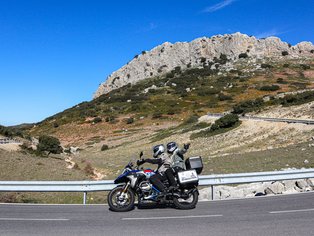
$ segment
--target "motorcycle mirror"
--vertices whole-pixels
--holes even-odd
[[[141,159],[143,155],[143,151],[141,151],[140,155],[140,159]]]

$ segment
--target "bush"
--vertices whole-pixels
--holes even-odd
[[[224,116],[215,121],[215,123],[211,126],[210,130],[213,131],[219,129],[223,129],[232,127],[239,122],[239,118],[238,115],[234,114],[228,114]]]
[[[101,151],[104,151],[109,149],[109,146],[105,144],[103,144],[101,148]]]
[[[93,119],[92,122],[93,123],[97,124],[95,123],[99,123],[103,120],[99,117],[97,117]]]
[[[310,65],[304,64],[300,64],[300,67],[304,70],[310,69],[311,68]]]
[[[239,58],[247,58],[248,56],[248,54],[246,53],[241,53],[240,55],[239,53]]]
[[[130,124],[134,123],[134,118],[131,117],[126,119],[126,124]]]
[[[225,93],[219,93],[218,98],[221,102],[222,101],[232,100],[232,96],[224,94]]]
[[[240,103],[234,106],[233,109],[232,113],[237,114],[245,114],[245,113],[254,111],[260,109],[263,105],[263,99],[259,98],[255,100],[250,100],[243,102]]]
[[[162,118],[162,113],[161,112],[157,112],[152,115],[152,119],[157,119]]]
[[[284,98],[280,99],[280,104],[282,104],[284,106],[298,105],[313,101],[314,101],[314,91],[306,91],[306,92],[298,94],[292,95],[286,95]]]
[[[283,63],[283,68],[289,68],[291,66],[287,63],[285,63],[284,65]]]
[[[43,135],[39,137],[39,142],[37,146],[37,151],[42,154],[42,153],[46,152],[48,153],[47,155],[48,157],[50,153],[56,154],[60,154],[62,152],[62,148],[60,145],[60,141],[56,138],[51,136],[45,135]]]
[[[276,85],[270,85],[272,86],[266,85],[263,86],[258,89],[262,91],[276,91],[280,89],[280,86]]]
[[[273,66],[269,64],[263,64],[265,63],[261,64],[261,68],[265,68],[264,69],[268,68],[272,68]]]
[[[277,81],[277,83],[283,84],[287,84],[287,82],[282,78],[278,78]]]
[[[286,51],[282,51],[282,56],[286,56],[290,54]]]
[[[109,116],[105,118],[105,121],[110,123],[114,123],[115,121],[115,117],[113,116]]]

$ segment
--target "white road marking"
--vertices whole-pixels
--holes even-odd
[[[0,218],[0,221],[67,221],[70,219],[47,219],[31,218]]]
[[[301,212],[305,212],[314,211],[314,208],[310,209],[305,209],[293,210],[279,211],[274,211],[268,213],[273,214],[288,213],[292,213]]]
[[[190,216],[173,216],[157,217],[149,217],[143,218],[145,217],[141,218],[123,218],[120,220],[155,220],[162,219],[160,220],[165,219],[179,219],[196,218],[203,218],[216,217],[220,217],[224,215],[192,215]]]

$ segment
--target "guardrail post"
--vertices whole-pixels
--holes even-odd
[[[214,185],[211,185],[211,200],[214,200]]]
[[[83,199],[83,204],[86,205],[87,196],[87,192],[84,192]]]

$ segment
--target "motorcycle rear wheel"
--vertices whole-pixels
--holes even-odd
[[[117,187],[110,191],[107,198],[108,202],[108,204],[111,210],[117,212],[123,212],[132,210],[134,208],[135,196],[133,191],[129,188],[127,190],[124,194],[123,192],[124,186],[117,186]]]
[[[186,210],[195,208],[195,207],[198,202],[198,193],[197,191],[193,191],[195,192],[191,193],[189,198],[187,199],[179,198],[175,197],[173,200],[174,205],[179,209]]]

